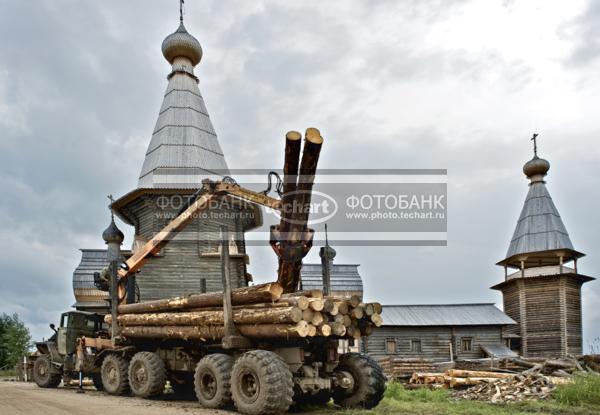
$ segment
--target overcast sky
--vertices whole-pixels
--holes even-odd
[[[500,294],[488,288],[503,279],[503,270],[493,264],[504,257],[528,188],[520,168],[532,156],[529,138],[534,130],[540,132],[540,155],[552,162],[547,184],[576,249],[590,255],[579,262],[582,274],[600,277],[600,234],[598,226],[600,135],[600,2],[572,1],[301,1],[186,1],[186,27],[201,42],[205,57],[196,69],[201,90],[230,168],[270,168],[282,166],[283,136],[287,130],[318,126],[326,141],[319,166],[326,168],[448,168],[448,247],[338,247],[337,263],[360,263],[367,298],[385,303],[430,303],[501,302]],[[170,67],[160,52],[161,41],[179,25],[177,0],[96,1],[92,2],[50,0],[33,2],[0,0],[0,230],[0,312],[17,313],[29,324],[36,338],[51,335],[47,325],[73,304],[72,273],[80,260],[79,248],[102,248],[101,232],[109,222],[106,194],[120,196],[135,188],[145,152],[155,124]],[[600,282],[583,286],[585,345],[600,335]],[[268,280],[275,275],[276,259],[268,247],[252,247],[250,273]],[[119,223],[128,236],[126,246],[130,246],[132,229]],[[307,260],[319,260],[315,248]]]

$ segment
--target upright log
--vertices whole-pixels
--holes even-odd
[[[283,187],[282,204],[281,214],[280,231],[284,236],[289,233],[291,224],[293,219],[294,202],[296,194],[300,156],[302,135],[296,131],[289,131],[286,135],[286,143],[285,147]]]
[[[130,304],[119,305],[118,310],[120,314],[146,313],[150,312],[180,310],[188,308],[216,307],[223,305],[223,292],[212,292],[203,294],[194,294],[187,296]],[[277,300],[281,296],[283,289],[278,283],[268,283],[249,287],[245,287],[232,290],[231,294],[232,304],[237,305],[268,302]]]
[[[288,225],[283,222],[283,215],[280,227],[280,237],[278,253],[280,257],[278,273],[278,281],[286,293],[296,291],[298,287],[302,260],[312,245],[312,237],[307,241],[307,224],[310,208],[311,194],[317,165],[323,140],[318,129],[310,128],[306,131],[301,163],[300,164],[298,181],[292,205],[292,214]]]

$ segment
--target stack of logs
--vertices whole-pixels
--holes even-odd
[[[455,388],[493,382],[497,379],[507,379],[514,378],[516,374],[481,371],[472,371],[466,370],[450,369],[443,373],[414,373],[409,382],[410,384],[423,385],[433,385],[438,388]]]
[[[358,295],[347,298],[328,296],[324,297],[321,290],[303,291],[282,295],[282,288],[277,282],[232,290],[233,320],[241,335],[250,338],[298,338],[319,336],[357,339],[372,333],[374,327],[379,327],[382,323],[381,312],[383,307],[378,303],[362,303]],[[223,293],[215,292],[139,303],[120,305],[118,319],[121,335],[128,338],[177,339],[183,340],[212,341],[224,338],[224,314],[222,306]],[[104,318],[108,324],[112,324],[112,317],[108,315]]]
[[[539,400],[548,398],[556,387],[557,384],[566,382],[564,378],[549,377],[539,374],[519,374],[504,378],[495,378],[478,384],[467,389],[454,392],[453,397],[457,399],[484,401],[494,403],[518,402],[528,400]]]
[[[557,377],[569,378],[578,373],[591,373],[595,375],[600,375],[600,355],[586,355],[577,357],[571,356],[553,359],[520,359],[514,358],[509,360],[511,363],[525,369],[522,373],[527,374],[542,374]]]

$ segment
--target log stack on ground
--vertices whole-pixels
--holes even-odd
[[[467,389],[455,392],[453,395],[455,399],[461,399],[483,401],[494,403],[501,403],[516,402],[528,400],[540,400],[548,398],[555,388],[556,379],[539,374],[529,374],[527,375],[519,374],[511,377],[489,379]],[[557,378],[561,382],[563,378]]]
[[[487,383],[492,382],[496,379],[509,379],[514,378],[516,374],[481,371],[472,371],[451,369],[444,372],[436,373],[421,373],[417,372],[413,374],[409,382],[410,384],[425,385],[431,385],[435,388],[454,388],[477,385],[483,383]]]
[[[443,373],[414,373],[407,387],[411,389],[422,387],[433,389],[445,388],[454,389],[453,397],[457,399],[475,400],[496,403],[516,402],[526,400],[536,400],[548,398],[556,385],[570,381],[569,379],[545,376],[539,373],[506,373],[482,371],[456,370],[449,370]]]
[[[233,320],[242,335],[249,338],[299,338],[316,336],[358,339],[369,334],[382,323],[381,315],[376,312],[382,308],[378,303],[361,303],[358,297],[345,298],[330,296],[324,297],[322,291],[316,290],[286,294],[282,294],[282,287],[277,283],[271,283],[232,290]],[[164,340],[171,339],[208,342],[221,340],[224,336],[224,312],[222,308],[222,293],[205,293],[181,297],[119,306],[117,321],[121,329],[121,334],[130,339],[156,338]],[[109,324],[113,323],[111,315],[107,315],[104,320]]]

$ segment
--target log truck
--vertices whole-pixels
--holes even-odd
[[[75,371],[93,378],[100,388],[113,395],[131,394],[144,398],[161,395],[168,380],[176,391],[193,391],[201,405],[208,408],[222,408],[234,404],[238,412],[249,415],[285,413],[295,403],[324,404],[330,400],[343,407],[373,408],[383,397],[386,379],[379,365],[365,353],[338,354],[339,339],[352,332],[351,342],[370,332],[363,305],[353,298],[350,306],[344,298],[324,297],[318,292],[297,292],[302,259],[311,249],[314,231],[307,227],[313,181],[323,139],[317,129],[309,128],[306,133],[300,162],[302,135],[294,130],[286,134],[284,174],[280,199],[244,188],[228,177],[218,182],[206,179],[187,207],[123,264],[118,261],[123,235],[112,222],[102,235],[108,246],[110,280],[105,284],[110,296],[111,313],[104,318],[111,330],[83,334],[77,338],[74,356],[75,365],[63,366],[50,356],[34,372],[38,386],[57,386],[56,379],[64,371]],[[223,292],[199,294],[176,298],[135,303],[128,280],[201,212],[209,208],[211,201],[227,196],[280,211],[280,223],[271,227],[270,244],[279,259],[278,277],[276,282],[231,290],[227,229],[221,228],[221,255]],[[376,307],[369,307],[372,321],[380,321]],[[39,353],[48,354],[49,347],[38,344]]]

